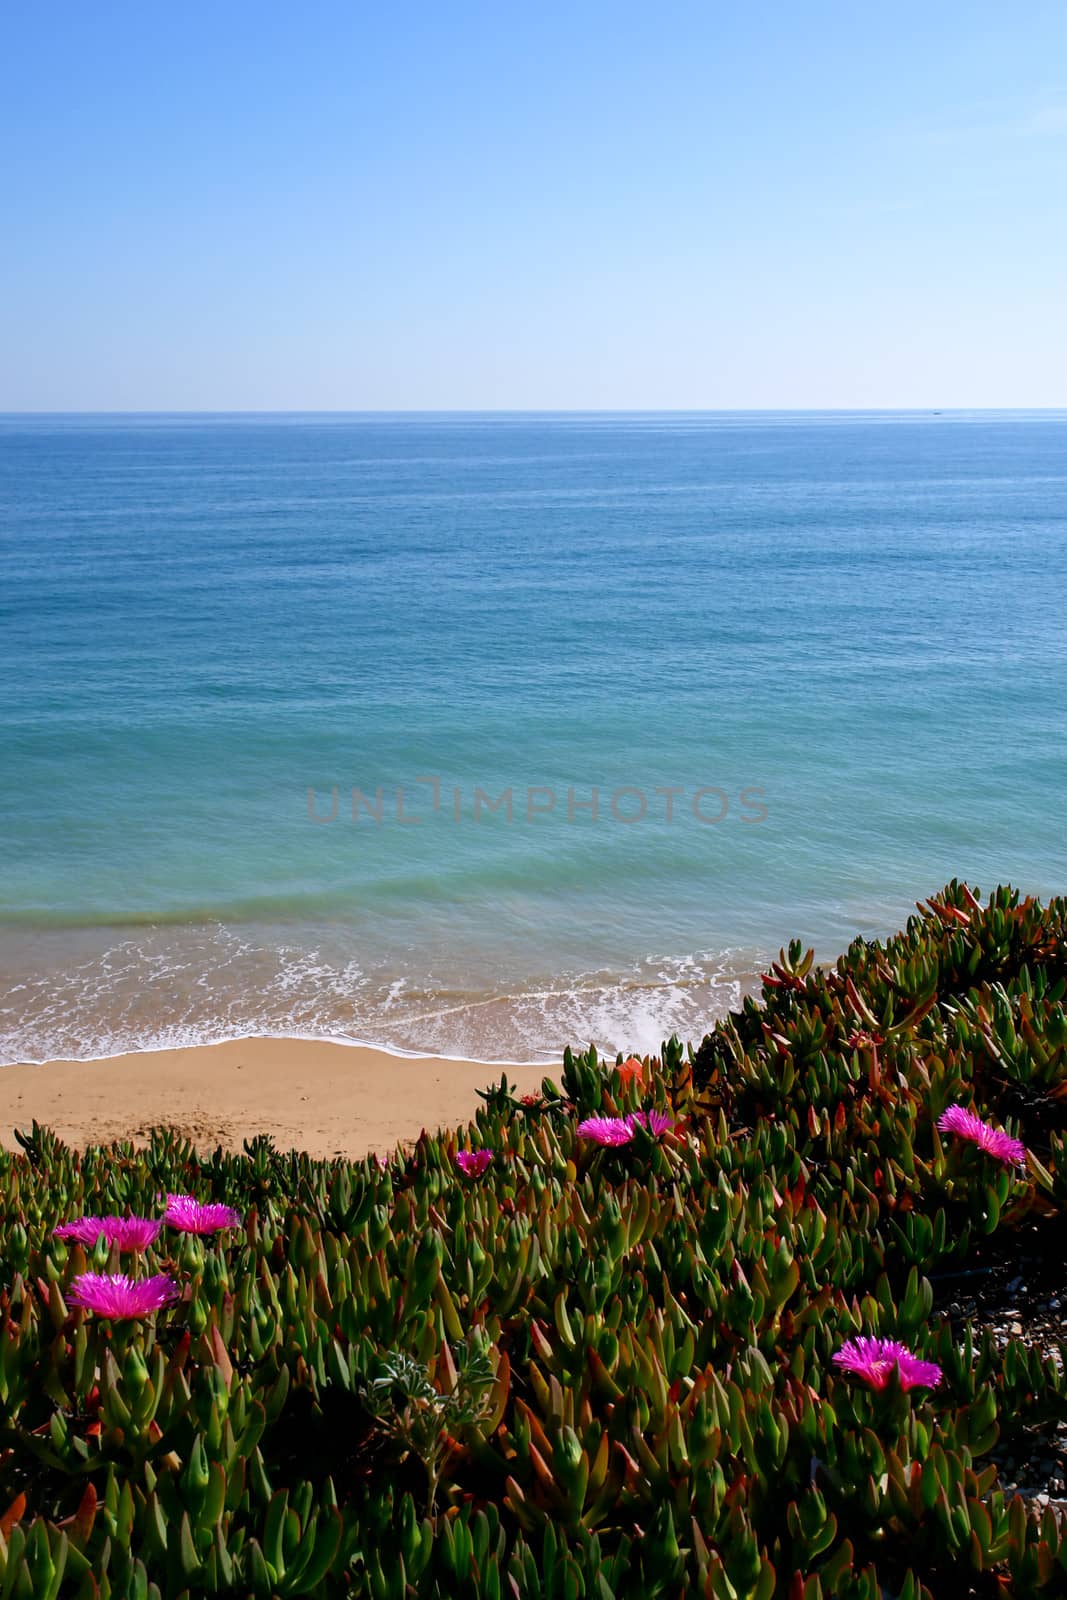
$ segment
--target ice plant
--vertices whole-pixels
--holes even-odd
[[[182,1231],[198,1235],[208,1235],[224,1229],[240,1226],[242,1218],[240,1213],[227,1205],[216,1203],[201,1203],[191,1196],[183,1194],[168,1194],[164,1221],[171,1226]]]
[[[73,1240],[89,1248],[94,1247],[101,1236],[111,1245],[116,1245],[122,1251],[142,1251],[155,1242],[162,1228],[162,1220],[137,1217],[108,1216],[104,1217],[84,1216],[61,1225],[54,1230],[55,1236],[67,1240]]]
[[[134,1279],[124,1274],[83,1273],[74,1279],[66,1295],[67,1301],[104,1317],[122,1319],[147,1316],[164,1307],[180,1296],[181,1291],[177,1283],[167,1275],[157,1275],[143,1279]]]
[[[476,1177],[482,1175],[493,1160],[493,1151],[488,1149],[466,1150],[457,1152],[455,1158],[456,1165],[468,1176]]]
[[[53,1231],[55,1237],[65,1240],[72,1240],[88,1248],[92,1248],[104,1231],[104,1219],[99,1217],[84,1216],[69,1221],[56,1227]]]
[[[631,1142],[636,1127],[640,1126],[657,1138],[674,1124],[672,1119],[663,1112],[636,1111],[620,1118],[594,1117],[586,1119],[578,1125],[577,1132],[580,1137],[587,1138],[602,1146],[620,1146]]]
[[[643,1127],[652,1135],[657,1138],[674,1126],[673,1119],[665,1113],[654,1111],[650,1112],[638,1111],[629,1114],[626,1119],[631,1127],[639,1125]]]
[[[1026,1149],[1021,1141],[995,1128],[958,1103],[949,1107],[938,1120],[937,1125],[940,1131],[953,1133],[975,1144],[985,1152],[1006,1165],[1024,1165],[1026,1161]]]
[[[591,1117],[578,1124],[577,1131],[579,1137],[588,1139],[602,1146],[619,1146],[630,1142],[633,1137],[633,1128],[626,1118],[598,1117]]]
[[[867,1336],[862,1336],[845,1343],[832,1359],[837,1366],[862,1378],[874,1389],[881,1390],[885,1388],[895,1367],[898,1373],[901,1388],[905,1391],[917,1386],[935,1387],[941,1382],[942,1371],[939,1365],[919,1359],[900,1342]]]

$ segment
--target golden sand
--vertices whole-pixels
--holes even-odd
[[[503,1067],[437,1058],[406,1058],[368,1047],[276,1038],[255,1038],[207,1046],[129,1054],[88,1062],[57,1062],[0,1067],[0,1143],[14,1149],[14,1128],[28,1129],[34,1118],[74,1147],[126,1138],[142,1142],[153,1126],[171,1125],[203,1151],[219,1146],[235,1150],[256,1134],[268,1134],[280,1149],[297,1148],[317,1157],[360,1157],[373,1150],[385,1153],[422,1132],[467,1122],[482,1103],[475,1092],[506,1075],[523,1092],[536,1092],[549,1069],[529,1066]]]

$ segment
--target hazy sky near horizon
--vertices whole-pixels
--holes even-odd
[[[680,3],[411,4],[387,7],[349,1],[10,6],[0,64],[0,208],[0,410],[1067,406],[1067,6],[1055,3],[903,0],[894,6]]]

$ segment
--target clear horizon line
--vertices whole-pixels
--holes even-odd
[[[243,416],[644,416],[765,415],[786,414],[889,415],[914,414],[918,415],[1032,413],[1056,415],[1067,410],[1067,401],[1062,405],[961,406],[957,405],[847,406],[581,407],[499,407],[212,407],[178,408],[159,407],[129,408],[82,407],[68,408],[0,408],[0,418],[24,417]]]

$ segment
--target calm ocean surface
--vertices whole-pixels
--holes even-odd
[[[791,935],[833,958],[855,935],[884,936],[952,875],[1044,894],[1067,890],[1064,717],[1067,697],[1067,413],[2,417],[0,428],[0,1060],[45,1059],[265,1032],[340,1037],[485,1059],[552,1060],[566,1041],[651,1049],[672,1029],[696,1040]]]

